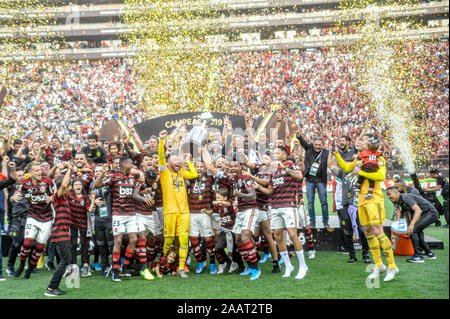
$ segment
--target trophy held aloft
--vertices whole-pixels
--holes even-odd
[[[200,119],[202,120],[202,124],[198,126],[193,127],[191,131],[189,132],[187,137],[181,148],[184,153],[190,153],[193,158],[197,158],[201,156],[201,146],[205,144],[208,141],[209,137],[207,129],[208,125],[212,122],[213,118],[212,114],[209,112],[205,112],[200,115]]]

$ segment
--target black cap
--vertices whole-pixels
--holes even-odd
[[[15,139],[13,143],[14,145],[17,144],[22,144],[22,140],[20,139]]]

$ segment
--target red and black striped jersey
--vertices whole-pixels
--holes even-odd
[[[190,213],[201,213],[201,209],[212,209],[212,202],[213,198],[212,187],[213,180],[211,176],[203,176],[202,178],[198,178],[191,180],[186,181],[187,186],[188,198]]]
[[[162,207],[163,205],[163,198],[162,194],[161,185],[159,181],[157,181],[159,182],[153,185],[154,189],[156,189],[155,198],[154,197],[155,202],[154,206],[157,207]]]
[[[293,170],[299,171],[299,167],[294,164],[289,164],[284,168],[278,169],[271,177],[269,184],[273,189],[273,193],[271,196],[271,201],[270,201],[272,208],[293,207],[297,207],[297,202],[298,182],[291,176],[286,172],[285,168],[289,168]]]
[[[230,206],[218,205],[214,205],[213,210],[214,213],[218,213],[220,216],[220,227],[232,230],[234,226],[236,217],[236,213],[235,212],[232,204],[233,204],[231,200],[227,200],[229,201],[231,205]]]
[[[167,261],[167,258],[164,256],[156,260],[152,261],[150,264],[150,268],[153,269],[157,267],[159,267],[159,270],[161,274],[171,274],[172,272],[176,272],[178,268],[178,261],[176,261],[171,264],[170,265]]]
[[[80,197],[76,196],[74,192],[71,190],[67,196],[67,201],[69,205],[70,209],[70,215],[72,226],[78,229],[83,231],[87,230],[87,220],[89,212],[90,200],[88,196],[84,195]]]
[[[53,196],[54,190],[54,183],[50,178],[43,176],[40,181],[33,185],[31,178],[26,179],[20,186],[17,191],[21,193],[28,201],[29,205],[29,210],[27,216],[36,219],[37,221],[46,222],[52,220],[53,216],[51,207],[51,203],[47,203],[46,200],[47,197]]]
[[[252,179],[247,175],[241,175],[235,180],[233,180],[233,185],[232,189],[243,193],[246,194],[253,190],[254,192],[254,183]],[[238,212],[241,212],[250,209],[257,208],[257,204],[256,199],[252,200],[249,200],[244,198],[238,197]]]
[[[120,172],[112,172],[106,176],[102,182],[102,186],[109,186],[111,191],[112,201],[112,215],[134,215],[136,207],[135,202],[132,197],[133,190],[138,187],[136,183],[135,177],[131,174],[127,176],[124,175]]]
[[[270,197],[267,195],[258,190],[256,190],[257,199],[256,200],[258,205],[258,209],[261,210],[268,211],[269,207]],[[265,180],[269,181],[272,174],[268,173],[264,173],[262,170],[262,165],[258,164],[257,164],[254,170],[254,175],[259,178]]]
[[[159,179],[156,185],[154,184],[153,186],[156,190],[155,199],[154,197],[155,202],[154,206],[157,207],[162,207],[163,205],[163,199],[161,185]],[[158,174],[158,168],[157,168],[155,170]]]
[[[51,231],[51,235],[50,237],[52,242],[56,242],[69,241],[71,240],[70,233],[71,221],[70,212],[70,208],[66,196],[59,197],[58,198],[56,194],[53,200],[53,206],[55,213],[55,219]]]
[[[297,201],[299,205],[300,203],[303,198],[303,179],[300,181],[296,181],[297,183]],[[304,177],[304,172],[302,172],[302,173]]]
[[[52,167],[66,161],[67,155],[67,154],[59,150],[55,152],[51,147],[48,147],[44,152],[45,157],[45,161],[48,162],[51,167]]]
[[[108,165],[112,165],[115,157],[118,156],[118,157],[122,157],[125,155],[121,153],[117,154],[119,155],[114,156],[114,157],[110,154],[107,155],[107,163]]]
[[[153,211],[157,210],[156,209],[156,206],[148,206],[143,203],[139,201],[135,201],[136,205],[136,211],[139,213],[143,215],[152,215]],[[154,188],[146,183],[142,184],[140,183],[138,184],[139,190],[140,191],[142,191],[149,188],[152,190],[150,193],[146,193],[142,195],[140,195],[146,198],[155,198],[156,192]]]
[[[71,180],[77,179],[81,180],[84,189],[87,194],[89,193],[91,183],[92,183],[95,177],[95,175],[91,172],[81,172],[80,176],[77,172],[72,172],[71,175]]]

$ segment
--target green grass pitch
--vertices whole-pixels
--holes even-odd
[[[204,273],[198,275],[194,273],[196,262],[191,265],[191,272],[188,279],[183,280],[179,278],[167,276],[162,279],[147,281],[139,277],[126,278],[119,283],[112,282],[110,278],[104,279],[100,273],[93,271],[92,277],[80,278],[80,288],[68,288],[63,278],[60,288],[69,292],[65,299],[97,299],[101,298],[116,299],[304,299],[336,299],[409,299],[413,298],[424,299],[449,299],[449,259],[448,248],[449,240],[448,229],[432,225],[424,232],[428,235],[444,241],[444,250],[434,250],[437,260],[427,260],[422,264],[413,264],[406,262],[407,257],[395,256],[400,272],[394,281],[386,283],[382,282],[383,274],[378,286],[373,282],[373,289],[366,286],[367,266],[360,258],[357,263],[351,264],[347,263],[348,255],[341,255],[334,251],[318,251],[314,260],[305,259],[309,269],[305,278],[301,280],[294,279],[298,264],[296,257],[291,258],[296,269],[290,278],[282,278],[284,265],[280,274],[271,274],[272,265],[270,257],[267,263],[261,264],[262,274],[259,280],[251,281],[246,277],[233,274],[209,275],[209,266]],[[43,295],[52,275],[47,269],[39,269],[29,280],[6,277],[6,281],[0,282],[0,299],[29,299],[48,298]],[[386,199],[387,218],[391,218],[393,209],[392,204]],[[316,214],[320,215],[317,197],[316,199]],[[3,257],[3,268],[5,271],[7,259]],[[331,196],[328,196],[331,210]]]

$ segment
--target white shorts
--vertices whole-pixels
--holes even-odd
[[[270,225],[271,229],[282,229],[293,228],[298,229],[298,216],[296,207],[285,207],[272,209],[270,214],[271,216]]]
[[[266,211],[258,209],[256,210],[256,214],[257,224],[259,224],[260,222],[269,221],[270,221],[270,210]]]
[[[303,204],[297,208],[298,218],[298,228],[304,228],[309,225],[309,217],[307,213],[306,215],[306,211]]]
[[[156,233],[155,214],[157,217],[157,212],[155,211],[150,215],[146,215],[138,213],[136,213],[137,222],[138,226],[138,232],[143,232],[144,230],[146,234],[151,233],[156,236]]]
[[[115,236],[120,234],[137,233],[138,231],[138,224],[136,215],[123,216],[121,215],[113,215],[112,217],[113,235]]]
[[[237,234],[241,234],[243,230],[249,230],[253,233],[256,226],[257,214],[257,209],[253,208],[255,209],[249,209],[245,211],[237,213],[235,223],[233,230],[233,233]]]
[[[212,221],[211,217],[207,214],[203,213],[191,213],[190,216],[190,229],[189,236],[192,237],[204,237],[202,238],[212,237],[213,235]]]
[[[164,221],[163,214],[163,207],[156,207],[157,213],[154,217],[155,225],[155,235],[162,235],[163,231],[163,219]]]
[[[211,214],[212,228],[216,230],[218,230],[220,227],[220,214],[218,213],[215,213]]]
[[[37,240],[35,241],[42,244],[46,244],[49,237],[50,236],[53,223],[53,220],[52,220],[45,222],[38,221],[32,217],[28,217],[26,222],[24,238],[31,238]]]

